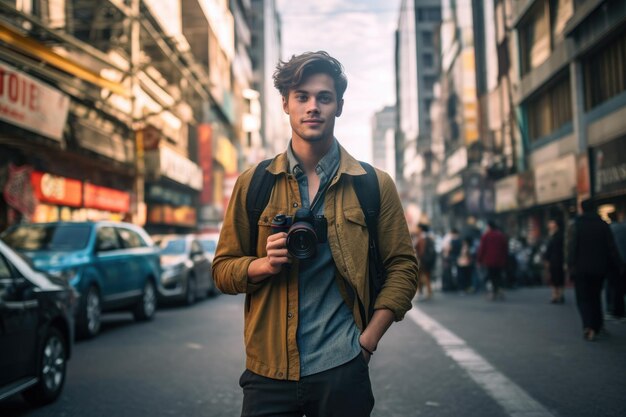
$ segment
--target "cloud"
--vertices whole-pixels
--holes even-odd
[[[324,0],[313,3],[308,3],[279,0],[278,6],[282,19],[283,58],[306,51],[325,50],[342,62],[345,68],[349,83],[345,98],[344,112],[336,124],[336,135],[342,144],[357,158],[371,161],[371,119],[374,113],[380,110],[386,105],[395,104],[394,79],[394,35],[399,7],[399,0],[378,0],[358,1]]]

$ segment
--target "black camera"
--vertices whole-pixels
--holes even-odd
[[[293,217],[283,214],[279,214],[274,217],[271,224],[272,234],[282,232],[287,232],[287,248],[290,254],[294,257],[301,260],[313,258],[316,254],[316,244],[327,242],[327,223],[326,219],[323,215],[315,216],[311,210],[307,208],[299,208]]]

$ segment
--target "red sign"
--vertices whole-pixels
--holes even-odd
[[[130,211],[130,194],[119,190],[98,186],[86,183],[84,193],[84,207],[116,212],[126,213]]]
[[[212,160],[213,156],[212,149],[212,132],[211,125],[207,123],[204,123],[199,125],[197,129],[198,145],[198,161],[202,171],[203,180],[201,193],[200,196],[200,202],[204,205],[209,205],[213,203],[213,171]]]
[[[70,179],[41,172],[35,171],[31,173],[31,182],[34,192],[35,197],[41,202],[74,207],[81,207],[82,203],[82,185],[81,181]]]
[[[3,191],[4,198],[8,205],[20,212],[25,216],[30,218],[34,214],[36,203],[31,184],[29,180],[32,173],[32,167],[26,165],[18,167],[11,163],[9,166],[9,175]]]

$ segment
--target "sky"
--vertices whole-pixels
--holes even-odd
[[[282,19],[282,59],[307,51],[325,50],[343,64],[348,78],[348,87],[344,97],[343,113],[336,122],[335,135],[341,144],[357,159],[372,162],[371,132],[371,121],[374,114],[385,106],[395,104],[394,47],[394,34],[397,24],[400,0],[366,0],[362,1],[330,0],[319,0],[315,2],[302,2],[290,0],[277,0],[277,7]]]

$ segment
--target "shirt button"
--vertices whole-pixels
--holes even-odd
[[[298,207],[298,203],[294,202],[293,205],[294,208]]]

